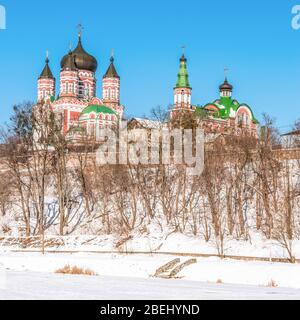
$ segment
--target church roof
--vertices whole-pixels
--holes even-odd
[[[230,97],[220,97],[222,98],[216,100],[212,103],[207,104],[202,108],[197,107],[200,109],[205,109],[210,106],[214,106],[216,107],[218,111],[216,115],[216,118],[227,119],[233,117],[235,117],[236,113],[240,107],[246,107],[250,111],[252,116],[252,120],[254,123],[258,123],[258,120],[256,119],[252,110],[248,105],[243,103],[241,104],[236,100],[235,100]]]
[[[110,108],[103,105],[90,105],[84,109],[81,114],[81,115],[85,115],[90,113],[94,113],[98,114],[102,113],[107,114],[112,114],[117,115],[117,113],[113,110]]]
[[[177,88],[190,88],[189,78],[187,68],[187,64],[186,66],[187,61],[186,56],[185,58],[184,53],[180,59],[180,67],[177,80],[176,87]]]
[[[219,87],[220,91],[225,91],[223,90],[231,91],[233,90],[233,86],[230,84],[229,83],[227,79],[227,78],[226,76],[224,83]]]
[[[70,51],[67,58],[66,59],[64,66],[64,70],[75,70],[78,68],[76,68],[74,56],[72,52]]]
[[[47,56],[45,63],[46,63],[44,68],[39,78],[42,79],[40,78],[50,79],[54,79],[54,77],[49,66],[49,60]]]
[[[294,131],[283,134],[281,135],[284,136],[299,136],[300,134],[300,130],[294,130]]]
[[[114,59],[115,58],[111,57],[110,62],[111,62],[106,73],[105,74],[103,78],[116,78],[120,79],[120,78],[115,68],[114,63]]]
[[[98,65],[97,59],[93,57],[93,56],[86,52],[82,45],[81,36],[79,34],[77,47],[75,49],[72,53],[74,57],[75,67],[81,70],[86,70],[94,72],[96,72]],[[68,54],[63,57],[63,58],[61,62],[61,68],[64,69],[66,65],[68,58],[69,54]]]

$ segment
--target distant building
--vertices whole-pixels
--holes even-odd
[[[102,98],[97,97],[96,88],[96,72],[98,65],[96,58],[86,52],[82,44],[81,31],[78,36],[78,43],[75,49],[64,56],[61,61],[60,80],[59,92],[57,97],[55,91],[55,79],[49,66],[49,60],[47,55],[45,66],[38,80],[38,103],[51,108],[61,122],[62,128],[62,132],[70,139],[75,139],[79,138],[83,132],[91,136],[95,136],[100,128],[116,126],[123,117],[124,109],[120,102],[120,78],[114,65],[114,58],[111,57],[109,66],[102,80]]]
[[[189,77],[187,69],[187,60],[184,53],[180,59],[180,67],[176,85],[174,89],[174,105],[171,111],[171,119],[181,115],[182,111],[187,112],[187,111],[194,112],[199,118],[199,125],[204,129],[205,133],[240,135],[245,134],[257,137],[257,128],[258,122],[254,115],[252,110],[248,104],[240,103],[236,100],[232,98],[233,86],[228,81],[226,76],[224,83],[219,87],[220,97],[212,102],[208,103],[203,106],[196,106],[192,104],[192,89],[189,81]]]
[[[83,135],[93,138],[97,138],[101,128],[117,127],[120,123],[124,116],[124,107],[120,102],[120,77],[117,72],[114,63],[114,57],[110,57],[110,64],[102,80],[102,97],[97,97],[96,86],[96,72],[98,65],[97,59],[85,51],[82,44],[81,30],[78,35],[78,43],[75,49],[70,51],[61,59],[61,64],[58,96],[55,91],[56,81],[50,68],[48,54],[46,59],[45,66],[38,80],[38,105],[51,109],[56,116],[57,121],[60,121],[62,133],[70,140],[75,141],[80,140]],[[196,116],[199,127],[204,129],[205,133],[209,135],[244,135],[257,136],[257,121],[250,106],[244,103],[240,103],[232,97],[233,86],[228,81],[226,76],[224,83],[219,87],[220,97],[212,102],[208,103],[203,106],[192,105],[192,90],[187,69],[187,60],[184,54],[180,57],[180,66],[176,85],[174,89],[174,104],[170,111],[170,118],[173,119],[185,112],[193,112]],[[131,128],[159,128],[162,124],[147,119],[133,118],[130,122]]]
[[[287,148],[299,148],[300,146],[300,130],[294,130],[294,131],[284,134],[280,137],[282,137],[282,145]]]

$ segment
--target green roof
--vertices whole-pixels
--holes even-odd
[[[82,111],[81,115],[90,114],[88,113],[93,113],[93,112],[97,114],[101,113],[108,114],[112,114],[117,115],[117,113],[111,109],[103,105],[91,105],[87,107]]]
[[[232,114],[237,112],[239,108],[243,106],[247,107],[250,111],[252,116],[252,121],[255,123],[259,123],[257,119],[255,117],[252,110],[248,105],[243,103],[241,104],[236,100],[234,100],[230,97],[220,97],[222,98],[216,100],[212,103],[209,103],[204,106],[203,109],[208,106],[211,105],[215,106],[218,110],[218,114],[215,115],[216,118],[227,119],[233,116],[232,115]]]
[[[186,57],[185,59],[184,55],[183,55],[180,60],[180,67],[178,75],[178,77],[176,85],[177,88],[190,88],[189,78],[187,68],[186,61],[187,63]]]

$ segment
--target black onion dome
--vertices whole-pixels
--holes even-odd
[[[66,58],[64,65],[63,70],[72,70],[72,71],[77,69],[75,63],[74,55],[73,54],[71,50]]]
[[[96,72],[98,65],[96,58],[89,54],[85,51],[82,45],[81,38],[79,35],[79,39],[78,44],[74,51],[72,53],[73,55],[76,68],[82,70],[86,70],[94,72]],[[64,69],[69,58],[69,54],[64,56],[61,62],[61,68]]]
[[[221,85],[220,85],[219,89],[220,87],[220,91],[224,91],[228,90],[226,91],[231,91],[233,90],[233,86],[230,84],[229,85],[228,81],[226,77],[225,80],[223,84]]]

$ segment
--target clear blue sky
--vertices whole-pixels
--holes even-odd
[[[100,81],[108,65],[110,52],[114,47],[117,68],[122,80],[122,102],[126,107],[127,116],[141,116],[148,113],[152,107],[159,105],[166,106],[173,101],[173,86],[175,85],[181,51],[180,46],[185,45],[191,84],[193,88],[193,103],[202,105],[218,97],[218,87],[224,77],[223,67],[229,66],[229,80],[235,86],[234,94],[235,98],[250,105],[260,120],[262,112],[266,112],[276,118],[283,132],[300,116],[300,31],[293,30],[291,26],[291,9],[293,5],[300,4],[300,0],[254,0],[250,1],[230,0],[184,0],[126,0],[103,1],[99,0],[72,1],[68,0],[37,1],[33,0],[0,0],[0,4],[6,6],[7,16],[7,30],[0,30],[0,124],[8,120],[14,103],[36,99],[36,81],[44,65],[45,50],[49,49],[52,70],[58,80],[60,59],[68,50],[69,42],[76,44],[76,26],[80,21],[85,27],[83,38],[85,49],[98,58],[99,66],[97,73],[98,83],[98,95],[101,95]]]

